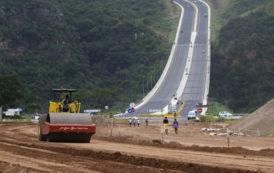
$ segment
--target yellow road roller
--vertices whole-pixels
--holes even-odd
[[[89,143],[92,135],[96,133],[96,125],[92,123],[92,116],[88,113],[80,113],[81,103],[76,100],[72,100],[72,93],[78,91],[75,89],[52,89],[53,94],[54,96],[53,101],[49,101],[49,113],[41,115],[38,124],[38,138],[40,141],[59,142],[84,142]],[[63,100],[58,100],[55,96],[59,94],[64,97]]]

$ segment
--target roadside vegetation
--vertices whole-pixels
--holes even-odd
[[[17,123],[27,122],[31,122],[31,116],[27,115],[22,115],[24,116],[17,116],[10,118],[6,118],[3,120],[4,122]]]
[[[211,123],[215,122],[219,122],[228,123],[228,124],[234,121],[234,119],[225,118],[223,117],[219,117],[210,115],[202,116],[204,115],[200,116],[199,117],[199,121],[202,122],[213,122]]]
[[[228,108],[228,107],[217,102],[209,102],[209,106],[207,112],[208,114],[214,116],[218,116],[219,114],[219,112],[224,111],[226,111],[230,113],[233,113],[233,110]]]
[[[221,117],[219,116],[219,112],[225,111],[230,113],[232,114],[234,113],[233,110],[222,104],[217,102],[209,102],[208,104],[209,106],[207,112],[207,113],[204,117],[204,115],[199,116],[200,123],[201,122],[221,122],[230,123],[235,120],[229,118]]]
[[[274,27],[274,14],[273,10],[274,5],[274,1],[264,0],[260,1],[254,0],[229,0],[225,1],[221,0],[207,0],[211,6],[212,14],[212,59],[210,95],[219,102],[238,112],[252,112],[269,100],[273,98],[274,94],[274,82],[273,78],[274,72],[274,60],[273,56],[274,46],[274,37],[273,33]]]
[[[36,102],[36,96],[35,96],[30,92],[26,89],[19,76],[17,75],[0,75],[0,105],[3,109],[4,110],[8,108],[14,108],[19,106],[24,107],[24,110],[30,112],[36,112],[40,110],[41,106],[37,103]]]

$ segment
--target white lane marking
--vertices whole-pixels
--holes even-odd
[[[177,90],[176,95],[178,96],[182,96],[184,90],[186,85],[190,70],[193,57],[194,45],[197,34],[197,28],[198,16],[199,10],[197,6],[193,3],[187,0],[184,0],[187,2],[191,4],[195,9],[195,15],[194,26],[193,31],[191,35],[191,41],[188,53],[188,60],[186,61],[185,72],[182,77],[179,87]]]

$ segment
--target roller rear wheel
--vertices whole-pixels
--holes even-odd
[[[50,142],[76,142],[89,143],[91,138],[92,134],[82,134],[72,133],[68,134],[58,133],[52,133],[47,136],[47,141]]]
[[[46,122],[47,116],[48,115],[41,115],[39,120],[38,123],[38,137],[39,141],[46,141],[47,139],[47,135],[43,135],[42,132],[42,127],[45,122]]]

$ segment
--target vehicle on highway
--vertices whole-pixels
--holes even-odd
[[[218,116],[219,114],[219,116],[224,118],[228,118],[232,117],[232,114],[226,111],[223,111],[219,112]]]
[[[41,115],[37,113],[34,117],[34,120],[39,120]]]
[[[189,111],[187,116],[188,120],[195,119],[196,119],[197,115],[197,110],[194,109],[194,110]]]

